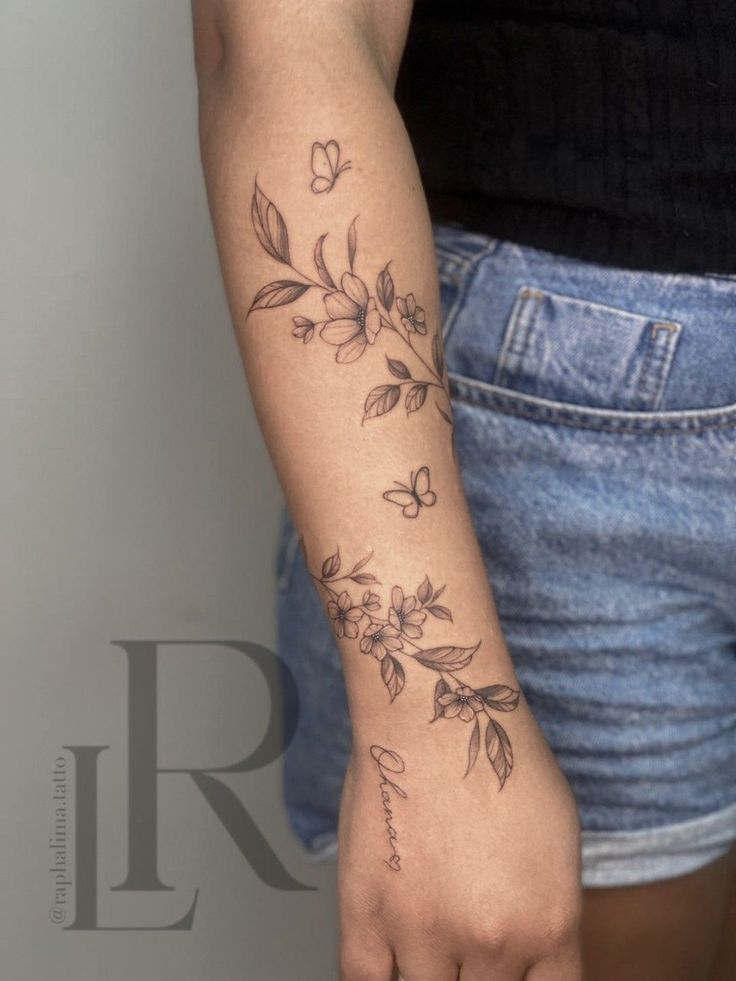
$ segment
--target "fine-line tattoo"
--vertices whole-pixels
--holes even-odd
[[[339,364],[353,363],[375,347],[379,337],[402,347],[402,359],[386,355],[386,367],[393,380],[371,388],[364,400],[362,422],[386,415],[402,403],[408,417],[432,402],[442,418],[452,429],[452,411],[441,334],[437,327],[428,328],[425,313],[411,292],[398,297],[388,261],[378,274],[373,292],[355,272],[357,245],[357,216],[350,224],[347,236],[347,267],[336,279],[331,273],[324,255],[325,233],[318,238],[312,253],[317,278],[296,268],[292,261],[287,227],[281,213],[255,182],[251,213],[254,231],[264,251],[277,262],[288,267],[296,278],[272,280],[257,291],[247,313],[294,304],[310,291],[320,293],[326,314],[325,319],[315,320],[303,315],[293,316],[292,335],[307,345],[317,333],[325,343],[336,348],[335,361]],[[422,350],[428,342],[430,353]]]
[[[434,695],[434,716],[430,721],[456,718],[465,723],[472,723],[465,776],[469,774],[477,759],[481,740],[481,719],[485,726],[484,741],[485,753],[502,789],[513,769],[513,752],[508,734],[491,712],[512,712],[519,704],[520,692],[505,684],[495,684],[476,689],[466,683],[460,675],[470,664],[480,645],[480,641],[471,646],[440,645],[427,647],[419,643],[434,620],[454,622],[449,608],[436,602],[445,590],[445,585],[435,589],[426,575],[414,594],[407,595],[399,584],[390,589],[390,604],[382,617],[382,598],[370,588],[364,591],[360,602],[355,602],[349,591],[352,583],[361,586],[382,586],[376,577],[365,569],[372,557],[371,552],[343,573],[340,553],[339,549],[324,561],[319,575],[309,572],[318,587],[326,597],[326,608],[336,636],[341,639],[357,640],[361,652],[379,661],[381,678],[393,703],[406,684],[405,663],[413,662],[438,674]]]
[[[398,481],[394,481],[398,489],[392,489],[384,492],[382,496],[386,501],[398,505],[402,510],[403,517],[412,519],[417,517],[422,507],[431,507],[436,503],[437,495],[430,487],[430,472],[428,466],[423,466],[418,471],[410,473],[409,486]]]
[[[397,844],[398,834],[393,823],[394,819],[391,795],[391,790],[402,798],[407,799],[407,793],[391,778],[405,771],[405,764],[400,755],[394,751],[382,747],[378,745],[371,745],[370,754],[376,763],[380,778],[379,786],[390,851],[390,859],[384,859],[385,864],[394,871],[400,871],[400,864],[401,860]]]
[[[339,175],[350,168],[351,161],[340,162],[340,145],[333,139],[324,144],[317,142],[312,144],[311,165],[313,179],[310,186],[313,193],[328,193],[332,190]]]

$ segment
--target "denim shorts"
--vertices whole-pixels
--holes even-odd
[[[584,885],[617,886],[660,880],[691,872],[723,854],[736,839],[736,276],[647,273],[588,263],[449,226],[436,226],[435,233],[458,459],[505,637],[528,701],[573,788],[583,827]],[[296,678],[300,705],[288,699],[284,710],[297,724],[284,765],[285,800],[292,827],[314,857],[334,854],[339,797],[351,742],[344,685],[336,645],[303,562],[293,527],[285,513],[277,557],[279,653]]]

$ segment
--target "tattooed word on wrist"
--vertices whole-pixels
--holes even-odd
[[[485,753],[502,789],[513,769],[513,752],[508,734],[491,713],[512,712],[519,704],[520,692],[502,683],[475,689],[464,681],[461,674],[470,664],[480,645],[480,641],[472,646],[427,646],[423,638],[437,620],[454,623],[450,608],[437,602],[446,586],[435,589],[427,575],[413,594],[407,594],[399,584],[391,587],[389,605],[384,610],[381,596],[371,589],[364,590],[361,601],[356,602],[351,594],[354,584],[361,586],[382,586],[376,577],[365,569],[372,557],[372,552],[343,573],[339,549],[324,561],[319,575],[310,574],[326,599],[327,612],[337,638],[357,641],[360,652],[374,658],[380,665],[380,675],[392,703],[403,691],[406,681],[405,665],[417,665],[437,673],[434,697],[434,722],[440,719],[457,719],[465,723],[472,723],[465,776],[470,772],[478,757],[481,740],[481,721],[485,727],[484,739]]]
[[[370,754],[376,763],[380,777],[379,786],[388,838],[391,851],[389,859],[383,861],[394,871],[400,871],[400,857],[397,845],[398,834],[393,824],[394,820],[391,795],[392,791],[405,800],[409,795],[391,778],[405,771],[405,764],[400,755],[394,751],[386,749],[378,745],[371,745]]]
[[[402,404],[408,416],[433,403],[441,417],[452,427],[452,411],[441,334],[437,327],[428,328],[424,311],[411,292],[398,297],[388,261],[378,274],[373,292],[355,272],[357,245],[356,217],[349,226],[347,237],[347,263],[340,275],[333,277],[324,255],[325,232],[318,239],[312,252],[316,276],[300,271],[292,261],[287,226],[280,212],[255,182],[251,216],[255,233],[263,249],[271,258],[291,270],[291,277],[270,281],[256,292],[248,312],[285,306],[296,302],[308,293],[320,295],[325,316],[315,320],[304,315],[293,316],[292,335],[307,345],[317,334],[323,342],[335,348],[335,361],[339,364],[353,363],[378,345],[390,342],[391,349],[401,349],[402,358],[386,355],[386,368],[392,379],[371,389],[364,400],[362,422],[383,416]]]
[[[410,474],[409,485],[394,480],[397,489],[391,489],[383,493],[382,497],[387,501],[401,507],[403,516],[407,518],[416,518],[422,507],[431,507],[436,503],[437,495],[430,487],[430,474],[429,467],[423,466],[417,471]]]
[[[328,193],[332,190],[339,175],[350,168],[351,161],[340,162],[340,147],[336,140],[329,140],[325,145],[315,141],[312,146],[311,163],[313,178],[310,186],[313,193]]]

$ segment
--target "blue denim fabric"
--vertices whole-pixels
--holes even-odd
[[[458,455],[474,521],[506,637],[524,692],[574,790],[593,861],[608,870],[597,879],[591,865],[587,881],[610,884],[669,877],[708,861],[707,829],[718,826],[721,851],[736,837],[736,277],[652,273],[613,269],[440,225],[436,240]],[[312,853],[334,845],[340,789],[351,745],[346,700],[336,647],[285,514],[279,550],[279,652],[296,676],[301,701],[299,726],[285,758],[285,799],[293,828]],[[691,848],[689,860],[672,858],[673,840]],[[640,858],[650,850],[650,863],[642,872]]]

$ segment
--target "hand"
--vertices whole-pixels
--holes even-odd
[[[357,733],[341,802],[339,857],[342,981],[392,981],[397,967],[403,981],[577,981],[581,978],[577,934],[580,905],[580,852],[577,814],[571,792],[527,707],[520,706],[512,727],[516,764],[501,793],[492,770],[478,765],[463,779],[467,748],[461,719],[440,719],[423,741],[373,747]]]

